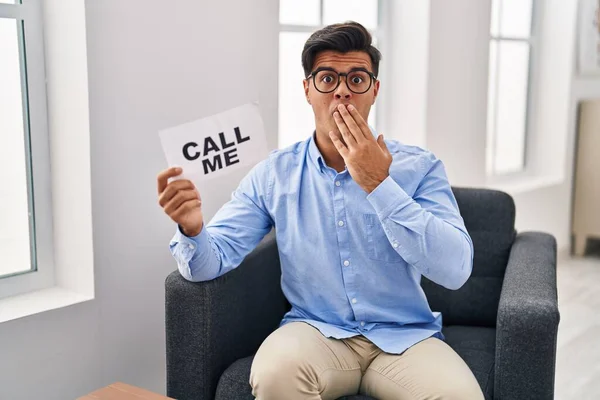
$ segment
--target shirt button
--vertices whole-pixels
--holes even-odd
[[[189,244],[188,246],[190,249],[194,249],[194,245],[193,244]]]
[[[356,304],[357,303],[357,299],[355,298],[353,298],[352,301],[353,304]]]
[[[344,225],[344,223],[341,219],[338,223],[338,224],[340,227]]]
[[[347,260],[345,260],[343,264],[345,265],[343,266],[349,266],[350,264],[351,263]]]
[[[397,248],[398,247],[398,243],[394,242],[393,244],[393,248]]]
[[[363,321],[361,321],[360,324],[363,328],[365,326],[365,322]]]
[[[335,185],[339,187],[340,185],[341,187],[341,184],[338,180],[337,182],[336,180]]]

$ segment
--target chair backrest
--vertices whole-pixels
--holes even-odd
[[[463,218],[474,245],[474,260],[472,275],[463,287],[455,291],[446,289],[423,277],[421,284],[427,296],[432,311],[441,311],[444,325],[459,325],[495,326],[501,289],[510,252],[516,233],[514,225],[515,219],[515,205],[511,196],[503,192],[485,189],[452,188]]]

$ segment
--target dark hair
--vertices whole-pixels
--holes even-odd
[[[306,78],[312,71],[314,60],[319,52],[330,50],[345,53],[353,51],[363,51],[369,54],[372,63],[374,76],[378,76],[379,64],[381,57],[381,52],[372,45],[372,36],[365,27],[358,23],[353,21],[329,25],[313,33],[309,38],[305,44],[302,53],[302,64]]]

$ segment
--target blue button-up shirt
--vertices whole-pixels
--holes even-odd
[[[191,281],[204,281],[216,278],[236,268],[274,226],[282,270],[282,290],[292,307],[280,324],[298,321],[309,323],[326,336],[340,339],[362,334],[385,352],[398,354],[432,335],[441,338],[442,315],[431,310],[420,284],[422,275],[449,289],[457,289],[465,283],[472,270],[473,247],[446,176],[442,162],[428,151],[391,140],[385,140],[393,159],[388,177],[369,195],[353,180],[347,169],[339,173],[327,166],[313,137],[272,153],[249,172],[232,195],[231,200],[222,207],[196,237],[187,237],[178,230],[169,246],[182,276]]]

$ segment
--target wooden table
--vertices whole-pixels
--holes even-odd
[[[79,398],[78,400],[173,400],[173,399],[160,395],[151,392],[140,388],[122,383],[118,382]]]

